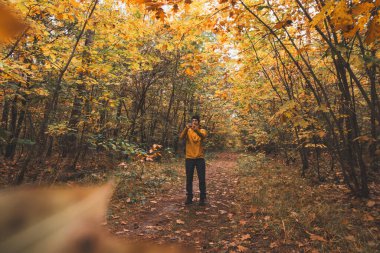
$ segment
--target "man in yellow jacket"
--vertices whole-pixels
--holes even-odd
[[[199,181],[200,197],[199,205],[205,205],[206,195],[206,185],[205,164],[203,144],[204,140],[207,135],[207,130],[200,128],[200,117],[196,114],[192,119],[191,123],[187,125],[185,129],[181,132],[180,137],[182,139],[186,138],[186,159],[185,163],[186,171],[186,191],[187,197],[185,203],[187,205],[192,203],[193,195],[193,180],[194,170],[196,167]]]

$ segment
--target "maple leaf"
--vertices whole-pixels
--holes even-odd
[[[315,26],[334,11],[334,7],[335,7],[334,1],[327,1],[327,2],[323,7],[321,11],[316,15],[315,15],[310,23],[310,26],[313,27]]]

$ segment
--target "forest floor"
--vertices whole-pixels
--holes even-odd
[[[280,159],[273,159],[264,155],[248,155],[226,152],[206,160],[206,173],[208,200],[207,206],[199,206],[196,198],[194,203],[188,206],[184,205],[185,196],[184,185],[185,180],[183,164],[160,165],[168,172],[167,166],[174,168],[172,174],[177,175],[174,180],[162,185],[161,190],[155,192],[142,201],[134,201],[134,195],[120,195],[111,202],[107,225],[112,234],[129,241],[150,242],[161,244],[173,243],[193,252],[357,252],[379,252],[379,210],[380,200],[376,185],[372,185],[374,193],[373,199],[362,200],[352,197],[343,183],[339,184],[326,183],[317,185],[299,176],[298,170],[292,166],[286,166]],[[194,189],[198,189],[198,179],[194,176]]]

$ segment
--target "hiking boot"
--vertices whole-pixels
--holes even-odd
[[[192,199],[193,198],[187,197],[185,201],[185,205],[189,205],[193,203]]]
[[[199,202],[199,206],[205,206],[206,204],[206,199],[204,198],[200,198]]]

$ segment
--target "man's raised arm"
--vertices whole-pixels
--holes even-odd
[[[204,140],[205,139],[207,135],[207,131],[203,129],[194,129],[194,132],[202,139],[200,140]]]
[[[184,139],[186,136],[189,129],[189,128],[187,125],[185,128],[181,133],[179,137],[180,139]]]

